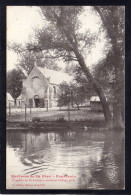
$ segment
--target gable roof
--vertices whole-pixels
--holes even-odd
[[[38,69],[45,77],[50,79],[50,83],[53,84],[57,84],[58,85],[63,82],[64,82],[64,81],[68,83],[69,82],[72,80],[72,77],[66,73],[60,72],[61,71],[56,71],[40,67],[36,66]]]
[[[13,97],[9,94],[11,93],[7,93],[6,95],[6,99],[9,101],[14,101]]]

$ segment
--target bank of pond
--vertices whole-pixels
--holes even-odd
[[[6,125],[6,129],[9,130],[30,130],[35,131],[39,130],[50,131],[66,131],[70,130],[77,131],[103,131],[108,130],[108,129],[105,124],[105,121],[101,120],[97,121],[98,120],[80,121],[45,121],[32,120],[34,121],[22,122],[15,122],[7,121]],[[118,130],[120,130],[119,128]]]

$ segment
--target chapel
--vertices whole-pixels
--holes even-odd
[[[60,72],[61,71],[56,71],[40,67],[39,67],[35,65],[31,72],[28,76],[28,78],[23,80],[23,87],[21,95],[21,104],[22,108],[25,104],[30,108],[39,107],[43,108],[48,106],[49,108],[52,107],[57,107],[58,103],[58,98],[60,93],[60,89],[59,87],[62,82],[66,82],[69,83],[72,79],[72,77],[66,73]]]

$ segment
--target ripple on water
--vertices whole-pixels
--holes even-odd
[[[82,132],[77,135],[76,136],[76,132],[70,133],[70,132],[62,134],[56,133],[45,133],[41,132],[40,134],[26,133],[25,131],[22,135],[17,134],[18,139],[22,141],[18,145],[18,142],[15,143],[14,139],[10,137],[15,135],[10,133],[7,142],[8,142],[7,147],[13,148],[15,149],[11,151],[15,154],[14,157],[18,159],[23,166],[20,170],[20,174],[29,175],[42,174],[53,175],[57,174],[64,175],[69,175],[74,174],[77,178],[77,188],[94,189],[104,189],[113,187],[119,184],[120,171],[119,166],[115,159],[115,155],[113,152],[113,147],[111,148],[113,141],[109,138],[106,144],[105,136],[97,134],[97,138],[94,133],[87,133],[85,134]]]

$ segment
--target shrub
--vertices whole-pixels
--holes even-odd
[[[20,126],[27,127],[28,127],[28,124],[30,123],[26,122],[20,122]]]
[[[65,116],[62,116],[57,119],[55,120],[58,122],[65,122],[67,120],[63,117]]]
[[[40,118],[39,117],[35,117],[31,120],[34,122],[40,122]]]

